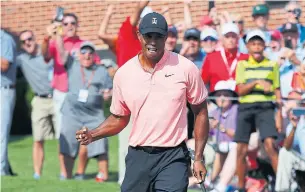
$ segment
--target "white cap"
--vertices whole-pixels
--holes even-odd
[[[238,35],[239,35],[239,29],[237,25],[233,23],[229,22],[231,23],[225,23],[222,27],[221,31],[222,35],[226,35],[228,33],[232,32]]]
[[[228,80],[227,81],[221,80],[222,81],[218,81],[215,86],[214,89],[214,91],[224,90],[235,91],[236,85],[234,81]]]
[[[201,40],[203,40],[207,37],[212,37],[218,40],[218,36],[217,31],[212,28],[208,27],[210,28],[207,28],[203,30],[202,31],[200,37]]]
[[[84,47],[89,47],[93,49],[95,51],[96,50],[95,46],[92,42],[88,41],[85,41],[81,43],[80,48],[81,49]]]
[[[151,8],[147,6],[143,9],[143,10],[140,16],[140,18],[142,18],[146,15],[153,12],[152,8]]]
[[[247,33],[246,38],[246,42],[247,42],[252,38],[256,36],[257,36],[263,39],[263,41],[266,41],[266,37],[263,31],[262,31],[258,29],[254,29],[256,30],[251,30],[251,31]]]

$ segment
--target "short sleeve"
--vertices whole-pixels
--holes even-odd
[[[120,116],[125,116],[130,115],[131,112],[130,111],[125,102],[122,94],[121,85],[118,74],[116,74],[114,78],[113,85],[112,102],[111,101],[110,111],[112,114]]]
[[[5,37],[1,39],[2,43],[1,41],[1,57],[7,60],[8,62],[12,64],[14,61],[15,51],[16,53],[15,46],[15,42],[11,38],[7,36],[2,36]]]
[[[106,68],[105,71],[105,76],[104,83],[105,81],[103,88],[104,89],[112,89],[113,87],[113,81],[108,72]]]
[[[196,66],[195,64],[191,64],[187,71],[187,99],[190,104],[195,105],[201,104],[207,98],[208,92],[200,75],[200,71],[199,70]]]
[[[244,73],[245,69],[243,63],[243,61],[239,61],[237,65],[236,72],[236,78],[235,78],[237,86],[238,84],[242,84],[246,82],[245,79]]]
[[[273,69],[275,70],[273,71],[274,73],[273,85],[274,89],[276,89],[280,88],[280,78],[279,67],[277,63],[276,62]]]

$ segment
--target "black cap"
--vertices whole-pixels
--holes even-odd
[[[293,33],[298,33],[298,28],[296,24],[294,23],[287,23],[283,25],[282,28],[282,33],[292,32]]]
[[[153,12],[144,16],[141,21],[139,26],[139,30],[142,35],[145,34],[153,32],[159,33],[163,35],[167,35],[168,31],[168,26],[166,20],[161,14],[154,12]]]
[[[189,28],[191,29],[187,29],[184,34],[184,39],[189,39],[187,38],[193,37],[199,40],[200,40],[200,35],[201,33],[198,29],[194,28]]]

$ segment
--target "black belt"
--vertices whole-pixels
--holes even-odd
[[[41,98],[52,98],[52,94],[46,94],[42,95],[35,93],[34,95]]]
[[[14,89],[15,87],[15,85],[4,85],[2,86],[1,84],[1,88],[8,89]]]
[[[186,144],[187,143],[183,142],[177,146],[173,147],[161,147],[145,146],[140,146],[132,147],[132,146],[130,147],[137,150],[141,150],[147,153],[157,153],[162,152],[173,149],[181,147],[186,147]]]

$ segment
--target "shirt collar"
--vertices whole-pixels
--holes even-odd
[[[249,57],[248,61],[253,64],[257,64],[262,63],[267,61],[268,60],[265,56],[264,58],[261,62],[257,62],[250,54]]]
[[[71,37],[64,36],[63,39],[65,41],[75,41],[80,40],[79,36],[75,36]]]
[[[232,53],[226,49],[225,50],[225,54],[227,58],[231,59],[236,57],[238,49],[237,48],[232,52],[234,53]]]
[[[158,63],[157,62],[153,71],[154,71],[158,70],[156,69],[164,65],[168,59],[170,54],[169,55],[169,51],[165,50],[164,49],[164,53],[162,57]],[[140,52],[137,56],[137,59],[139,64],[142,69],[146,71],[142,66],[139,59],[139,55],[143,52],[141,50]]]

